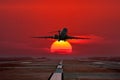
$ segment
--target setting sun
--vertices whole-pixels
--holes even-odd
[[[72,48],[71,44],[67,41],[57,41],[53,42],[53,44],[51,46],[51,52],[54,53],[55,52],[63,54],[67,53],[71,53],[72,52]]]

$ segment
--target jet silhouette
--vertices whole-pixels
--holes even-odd
[[[68,34],[68,29],[67,28],[63,28],[63,29],[58,31],[58,34],[56,34],[52,36],[43,36],[31,37],[34,38],[46,38],[55,39],[59,41],[63,40],[64,41],[68,40],[69,39],[91,39],[89,38],[80,37],[70,36]]]

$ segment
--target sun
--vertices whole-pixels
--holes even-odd
[[[72,52],[72,48],[71,44],[67,41],[64,41],[60,40],[62,41],[57,41],[53,42],[52,46],[51,44],[51,49],[50,49],[52,53],[57,53],[64,54],[68,54]]]

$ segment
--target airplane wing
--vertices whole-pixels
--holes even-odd
[[[38,36],[34,37],[31,38],[49,38],[54,39],[54,36]]]
[[[66,37],[69,39],[91,39],[89,38],[81,37],[71,36]]]

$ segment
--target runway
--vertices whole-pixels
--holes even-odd
[[[45,58],[43,59],[39,58],[35,58],[37,59],[26,60],[8,61],[1,61],[0,64],[0,74],[1,80],[34,80],[120,80],[120,70],[119,66],[120,66],[119,62],[113,61],[115,62],[107,61],[96,61],[85,59],[87,60],[75,59],[65,59],[61,61],[60,59],[53,59]]]
[[[63,72],[63,67],[62,69],[63,65],[63,61],[61,60],[58,65],[54,73],[52,73],[52,74],[48,80],[63,80],[63,74],[62,76]]]

